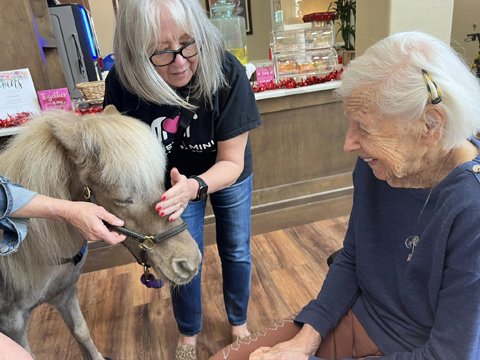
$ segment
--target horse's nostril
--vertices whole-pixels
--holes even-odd
[[[187,278],[191,276],[196,270],[197,269],[188,262],[189,261],[176,259],[174,260],[173,261],[173,268],[176,274],[184,278]]]

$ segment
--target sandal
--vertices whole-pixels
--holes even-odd
[[[249,337],[251,335],[242,334],[238,334],[240,335],[232,335],[232,343],[234,343],[245,338]]]
[[[195,345],[186,344],[181,346],[177,347],[174,360],[197,360]]]

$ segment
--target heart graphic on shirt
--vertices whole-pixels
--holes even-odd
[[[174,133],[176,133],[178,129],[179,115],[178,115],[173,119],[167,118],[163,120],[162,124],[162,128],[166,131],[173,134]]]

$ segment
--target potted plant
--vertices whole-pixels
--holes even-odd
[[[328,11],[335,11],[337,14],[337,18],[340,24],[340,27],[336,34],[341,33],[344,44],[341,48],[345,49],[342,54],[344,63],[345,65],[354,58],[355,42],[355,28],[356,6],[356,0],[335,0],[337,1],[332,1],[329,5]]]

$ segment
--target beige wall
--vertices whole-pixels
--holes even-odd
[[[281,0],[281,8],[283,12],[283,17],[285,25],[286,24],[303,23],[302,16],[297,17],[297,6],[303,15],[316,12],[326,12],[331,1],[332,0],[302,0],[297,2],[294,0]],[[254,2],[257,0],[251,0]]]
[[[473,23],[477,23],[477,27],[475,32],[480,33],[480,0],[455,0],[453,12],[452,32],[451,41],[451,45],[456,51],[465,56],[470,63],[472,62],[479,49],[479,45],[478,41],[474,42],[465,42],[464,40],[467,34],[473,33]]]
[[[268,51],[270,43],[270,33],[272,29],[271,20],[270,0],[250,0],[251,7],[252,27],[253,32],[251,35],[247,35],[247,45],[249,57],[249,61],[254,63],[258,60],[263,60],[268,59]],[[203,7],[205,8],[205,0],[199,0]]]
[[[357,2],[356,45],[356,56],[360,55],[370,46],[379,40],[392,34],[404,31],[411,31],[416,30],[428,33],[448,43],[450,39],[452,26],[453,0],[362,0]]]
[[[270,42],[270,33],[272,29],[271,19],[270,0],[251,0],[252,24],[253,35],[247,35],[247,43],[249,55],[249,61],[255,63],[257,60],[268,59]]]
[[[449,33],[451,33],[451,45],[471,62],[478,51],[478,42],[472,43],[463,42],[467,33],[473,32],[472,24],[478,22],[477,32],[480,32],[480,0],[474,0],[442,0],[359,0],[357,6],[357,37],[356,44],[357,54],[361,54],[368,47],[380,39],[398,31],[417,30],[425,31],[446,41],[450,41]],[[269,36],[271,29],[270,0],[251,0],[252,21],[253,34],[247,36],[249,55],[250,61],[263,60],[268,58]],[[113,52],[113,35],[115,23],[115,18],[112,0],[90,0],[90,6],[99,40],[102,55],[105,56]],[[205,8],[205,0],[200,0],[200,1]],[[453,22],[451,14],[453,5]]]
[[[93,17],[95,28],[97,35],[102,56],[105,57],[113,52],[113,39],[115,23],[115,15],[112,0],[89,0],[91,14]]]

